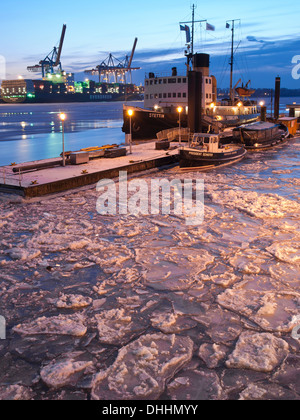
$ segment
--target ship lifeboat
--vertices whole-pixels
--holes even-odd
[[[250,89],[245,87],[239,87],[235,89],[237,90],[236,91],[239,96],[244,97],[251,97],[255,92],[255,90],[254,89]]]

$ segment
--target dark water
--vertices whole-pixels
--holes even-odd
[[[62,112],[67,113],[67,119],[65,123],[65,144],[66,150],[77,150],[81,148],[115,143],[119,144],[126,140],[121,128],[123,123],[122,116],[123,102],[110,103],[56,104],[36,104],[0,105],[0,166],[14,163],[57,157],[62,152],[62,126],[58,115]]]

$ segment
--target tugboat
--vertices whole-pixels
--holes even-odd
[[[282,124],[277,124],[266,122],[255,122],[257,123],[248,124],[238,127],[233,130],[233,138],[236,143],[240,143],[244,145],[246,149],[251,150],[261,150],[268,149],[281,144],[286,141],[289,136],[289,132],[287,127]]]
[[[233,144],[221,146],[219,134],[196,133],[193,137],[192,143],[187,147],[182,148],[180,151],[180,167],[182,170],[191,169],[196,169],[205,170],[215,168],[215,167],[228,165],[242,160],[246,156],[247,152],[243,146]]]

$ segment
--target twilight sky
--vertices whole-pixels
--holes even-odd
[[[292,76],[292,70],[300,59],[300,0],[252,0],[246,3],[239,0],[215,0],[211,2],[183,0],[134,0],[120,1],[86,0],[85,2],[73,0],[42,2],[38,0],[11,0],[1,5],[1,14],[0,79],[4,71],[3,56],[6,62],[6,78],[13,79],[21,75],[26,78],[33,78],[32,74],[26,71],[27,66],[36,64],[47,55],[58,42],[63,23],[67,23],[67,30],[62,58],[63,69],[77,73],[77,80],[83,80],[83,69],[94,67],[106,58],[111,51],[115,57],[122,59],[130,53],[135,36],[139,38],[133,65],[143,68],[134,74],[134,82],[138,84],[143,82],[145,73],[151,71],[162,73],[176,65],[183,73],[185,68],[183,52],[185,47],[185,34],[179,30],[179,21],[191,20],[191,3],[197,4],[196,15],[197,20],[205,19],[217,28],[215,32],[207,32],[197,24],[195,50],[211,54],[211,73],[217,77],[219,87],[229,87],[229,60],[231,31],[225,28],[226,20],[241,19],[241,23],[236,22],[236,61],[235,82],[241,77],[244,83],[251,79],[253,87],[274,87],[274,80],[277,75],[282,76],[282,87],[300,88],[300,78],[296,81]],[[300,74],[295,68],[294,75]]]

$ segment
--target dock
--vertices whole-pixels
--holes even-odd
[[[17,172],[15,166],[6,166],[0,167],[0,192],[19,195],[27,199],[35,198],[63,192],[94,184],[103,179],[112,179],[118,177],[120,171],[125,171],[129,174],[137,173],[178,163],[179,158],[178,153],[178,148],[174,147],[167,151],[155,149],[155,141],[132,146],[132,154],[129,154],[129,147],[127,147],[127,155],[122,157],[90,160],[88,163],[79,165],[68,165],[64,167],[58,164],[63,160],[60,158],[43,160],[43,161],[28,162],[16,165],[21,170]],[[30,166],[40,166],[39,170],[34,170],[24,171],[21,169]],[[53,167],[47,167],[52,165],[53,162]]]

